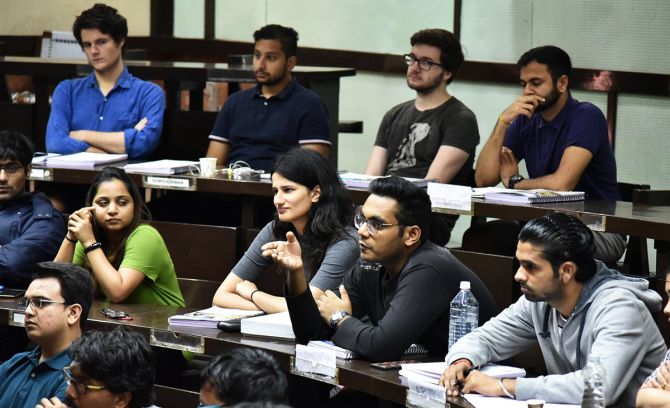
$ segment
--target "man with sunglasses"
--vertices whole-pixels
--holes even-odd
[[[86,322],[92,301],[93,293],[93,281],[89,272],[79,266],[63,263],[41,262],[34,269],[35,278],[30,284],[19,304],[25,308],[24,313],[25,330],[28,336],[37,346],[34,350],[17,354],[0,366],[0,407],[33,408],[39,403],[41,398],[64,397],[67,385],[63,376],[62,369],[70,364],[68,349],[73,341],[81,335],[81,327]]]
[[[14,131],[0,131],[0,285],[7,287],[26,288],[31,280],[29,268],[37,262],[52,260],[55,256],[66,232],[64,221],[60,213],[54,209],[47,197],[39,193],[26,193],[25,188],[31,168],[31,163],[34,151],[33,144],[26,136]]]
[[[394,175],[437,180],[442,183],[469,185],[472,177],[475,149],[480,140],[475,114],[460,101],[448,93],[447,88],[465,59],[458,39],[448,31],[440,29],[424,29],[411,36],[411,52],[405,55],[407,86],[416,92],[416,98],[396,106],[386,113],[379,128],[377,137],[364,173],[371,175]],[[435,214],[432,221],[437,227],[432,231],[431,240],[440,245],[446,245],[458,216]]]
[[[469,281],[480,308],[480,325],[496,314],[495,303],[485,286],[477,276],[460,262],[445,248],[436,245],[427,239],[431,210],[430,199],[424,190],[401,178],[393,177],[376,179],[370,185],[371,194],[355,217],[360,243],[360,263],[345,278],[340,289],[340,298],[330,290],[315,301],[309,292],[300,257],[300,246],[292,233],[287,233],[287,242],[274,242],[263,246],[265,256],[270,256],[281,266],[289,271],[285,294],[296,338],[301,343],[316,339],[331,339],[339,346],[351,350],[372,361],[398,360],[412,343],[424,345],[431,355],[438,355],[448,349],[450,302],[458,292],[460,281]]]
[[[66,398],[44,398],[36,408],[94,408],[105,407],[132,408],[151,407],[154,399],[153,388],[155,373],[153,352],[146,339],[138,333],[122,326],[108,332],[91,331],[86,333],[72,344],[69,353],[72,359],[71,365],[63,369],[62,373],[68,386]]]

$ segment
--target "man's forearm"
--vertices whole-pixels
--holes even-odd
[[[478,157],[475,169],[475,182],[478,187],[492,186],[500,182],[500,153],[503,145],[505,133],[507,126],[498,121],[495,126],[488,140],[484,146]]]
[[[124,131],[114,132],[104,132],[85,130],[79,130],[81,131],[71,132],[71,137],[85,142],[92,146],[109,153],[126,153]]]

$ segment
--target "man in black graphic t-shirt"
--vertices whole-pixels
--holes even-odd
[[[460,44],[450,31],[439,29],[427,29],[415,33],[411,38],[412,52],[404,56],[407,64],[407,85],[416,92],[417,98],[393,107],[383,118],[365,173],[371,175],[394,175],[419,178],[434,179],[442,183],[468,185],[472,176],[475,149],[479,141],[479,134],[475,115],[468,107],[447,92],[447,86],[453,79],[464,59]],[[433,218],[433,232],[430,239],[441,245],[446,245],[458,216],[435,214]]]

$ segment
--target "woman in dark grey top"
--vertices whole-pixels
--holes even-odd
[[[358,238],[356,232],[350,224],[353,217],[353,206],[348,193],[331,164],[320,154],[307,149],[295,148],[278,157],[272,173],[272,186],[274,194],[274,204],[277,209],[275,219],[266,225],[218,289],[213,300],[214,305],[230,308],[263,310],[268,313],[287,311],[285,298],[264,293],[253,283],[273,261],[262,256],[261,246],[266,243],[286,239],[286,233],[292,231],[301,243],[303,262],[313,296],[318,299],[327,289],[334,290],[341,284],[344,275],[352,269],[359,258]]]

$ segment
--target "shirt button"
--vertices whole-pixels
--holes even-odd
[[[267,106],[268,104],[267,100],[266,102],[265,100],[264,105]]]
[[[100,116],[99,119],[102,120],[103,120],[103,116]]]
[[[33,378],[35,378],[36,374],[35,373],[31,373],[30,377]]]

